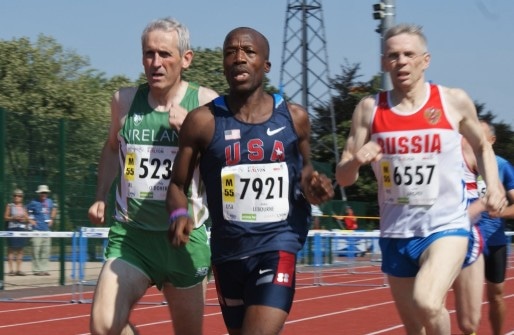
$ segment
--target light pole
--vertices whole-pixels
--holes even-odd
[[[395,7],[394,0],[383,0],[378,3],[373,4],[373,18],[376,20],[380,20],[380,24],[375,31],[380,34],[380,48],[381,52],[380,59],[382,59],[384,49],[383,48],[383,40],[385,32],[391,27],[395,24]],[[382,63],[380,60],[382,88],[384,90],[388,90],[392,89],[392,85],[390,79],[389,74],[383,70]]]

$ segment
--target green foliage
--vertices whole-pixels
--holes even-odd
[[[67,52],[51,38],[41,35],[33,45],[26,37],[9,41],[0,41],[0,52],[3,56],[0,60],[0,105],[6,112],[6,118],[5,171],[7,188],[20,187],[28,192],[35,190],[37,185],[43,183],[50,185],[53,193],[57,194],[67,186],[61,184],[63,173],[68,187],[67,198],[62,200],[71,207],[84,203],[90,204],[94,193],[85,201],[83,190],[84,180],[89,175],[93,165],[97,162],[102,145],[105,140],[110,120],[109,104],[111,96],[117,87],[131,84],[127,78],[121,77],[106,79],[96,71],[90,68],[87,60],[72,52]],[[65,163],[65,171],[61,170],[63,158]],[[69,220],[73,210],[66,214]],[[84,217],[84,210],[79,215]]]
[[[211,88],[220,94],[224,94],[228,93],[228,84],[223,73],[222,54],[221,48],[211,49],[203,49],[199,48],[194,50],[194,56],[193,61],[189,69],[186,70],[183,74],[183,78],[187,81],[195,82],[203,86]]]
[[[338,155],[342,151],[351,126],[351,119],[356,105],[364,96],[378,92],[376,78],[368,82],[357,81],[360,77],[359,72],[360,68],[360,64],[347,64],[341,67],[342,73],[330,81],[334,92],[332,99],[332,106],[335,118],[337,139],[337,145]],[[315,109],[315,114],[312,122],[312,156],[313,160],[332,164],[335,171],[335,159],[331,123],[330,106],[321,106]],[[370,166],[365,166],[361,168],[359,180],[353,185],[344,189],[349,200],[358,201],[368,201],[372,203],[376,202],[376,192],[377,188],[375,179]],[[340,189],[336,188],[336,199],[341,199]]]

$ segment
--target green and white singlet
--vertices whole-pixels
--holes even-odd
[[[119,157],[121,169],[116,192],[116,204],[115,219],[136,228],[152,231],[164,231],[168,229],[168,213],[165,207],[166,195],[170,179],[173,162],[178,149],[178,132],[169,126],[169,113],[156,111],[149,106],[148,101],[149,88],[147,83],[139,86],[123,126],[118,135],[120,144]],[[188,210],[197,227],[201,226],[208,217],[203,184],[196,169],[194,174],[188,194]],[[198,93],[198,85],[189,83],[186,93],[180,104],[184,108],[189,111],[199,106]]]

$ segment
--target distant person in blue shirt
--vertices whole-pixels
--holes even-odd
[[[38,198],[33,200],[27,205],[27,209],[29,216],[29,222],[32,226],[32,231],[50,231],[55,219],[57,212],[55,204],[51,198],[49,198],[50,188],[46,185],[39,185],[36,191]],[[51,246],[51,237],[32,237],[32,268],[35,276],[48,276],[51,274],[48,271],[49,261]]]

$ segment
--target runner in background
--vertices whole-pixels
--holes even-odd
[[[507,266],[507,252],[509,240],[505,233],[505,218],[514,218],[514,167],[506,160],[502,157],[496,155],[496,159],[500,179],[510,204],[502,213],[496,215],[491,215],[487,212],[482,212],[481,216],[477,224],[485,241],[484,253],[485,267],[486,289],[488,303],[488,317],[491,328],[492,335],[499,335],[504,334],[503,327],[505,319],[507,315],[506,306],[504,299],[504,284]],[[496,134],[494,126],[485,120],[481,120],[481,125],[488,141],[493,145],[496,141]],[[489,188],[489,183],[484,185],[482,177],[480,178],[479,193],[481,195],[485,194]]]
[[[485,210],[485,204],[479,200],[479,190],[477,180],[479,176],[477,162],[474,154],[473,149],[466,139],[462,137],[462,152],[465,164],[464,167],[464,179],[466,192],[466,196],[468,203],[468,213],[474,238],[471,246],[475,248],[477,255],[476,261],[471,264],[466,264],[456,279],[453,284],[453,288],[455,300],[455,308],[459,327],[463,334],[474,334],[478,329],[481,319],[481,315],[484,285],[484,274],[483,239],[476,225],[481,215],[481,212]],[[482,187],[481,191],[486,191]]]

